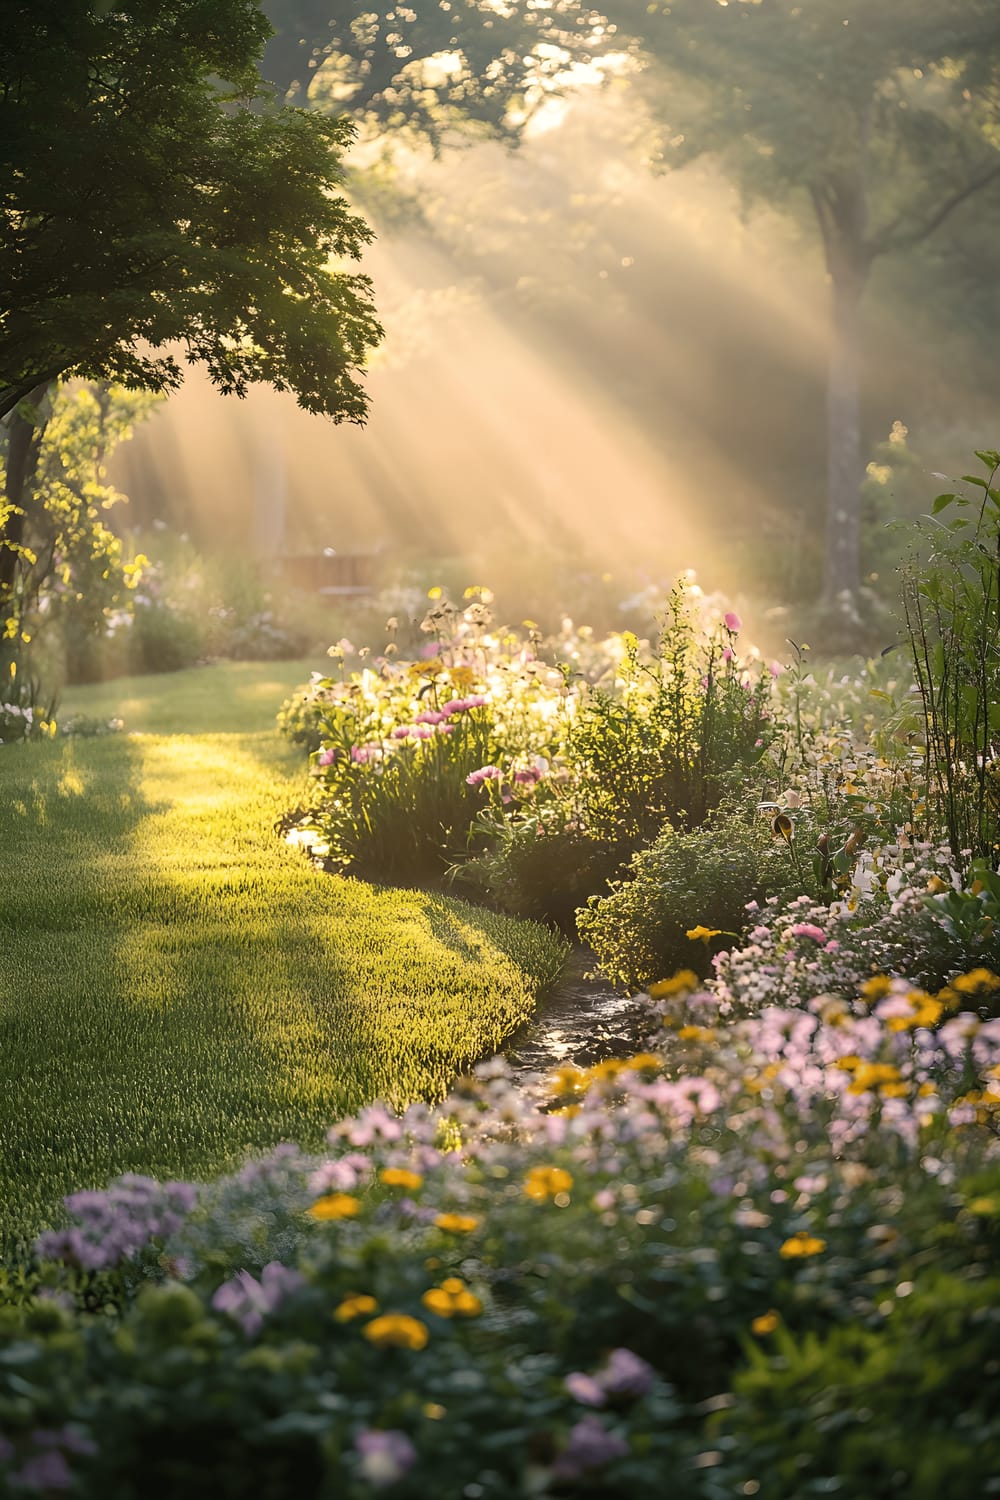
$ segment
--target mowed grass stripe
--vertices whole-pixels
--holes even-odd
[[[424,893],[381,889],[319,873],[275,835],[273,824],[303,789],[302,759],[266,727],[283,693],[309,669],[239,664],[135,682],[73,694],[72,710],[111,714],[124,699],[127,726],[196,720],[202,733],[142,733],[0,749],[0,848],[4,852],[0,913],[0,1231],[8,1249],[52,1219],[62,1194],[129,1170],[188,1176],[210,1173],[283,1138],[318,1143],[331,1120],[377,1096],[395,1101],[440,1096],[457,1069],[498,1045],[530,1012],[538,991],[559,970],[559,944],[544,930]],[[213,700],[219,732],[207,731]]]

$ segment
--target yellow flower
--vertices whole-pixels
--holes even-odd
[[[676,972],[672,978],[663,980],[648,986],[648,993],[652,999],[664,998],[696,990],[699,985],[699,978],[691,969],[683,969]]]
[[[951,987],[963,994],[974,994],[982,992],[989,992],[1000,989],[1000,976],[985,968],[980,967],[952,980]]]
[[[996,1213],[1000,1204],[997,1199],[986,1196],[971,1199],[966,1206],[970,1213],[982,1216],[990,1216]]]
[[[461,1280],[452,1276],[444,1280],[440,1286],[429,1289],[422,1296],[422,1303],[428,1310],[443,1318],[450,1318],[456,1315],[472,1317],[482,1313],[482,1304],[479,1298],[469,1290]]]
[[[756,1317],[751,1324],[751,1331],[758,1336],[765,1336],[775,1331],[780,1321],[779,1315],[772,1309],[765,1314]]]
[[[798,1258],[805,1258],[820,1254],[826,1249],[827,1243],[824,1239],[813,1236],[805,1231],[799,1231],[783,1243],[779,1250],[780,1256],[787,1259]]]
[[[556,1071],[551,1080],[551,1087],[554,1094],[558,1096],[568,1093],[574,1093],[580,1091],[585,1084],[587,1076],[584,1071],[574,1066],[564,1066]]]
[[[399,1187],[414,1191],[421,1187],[424,1180],[422,1175],[405,1168],[396,1168],[390,1167],[383,1169],[380,1173],[380,1179],[385,1186]]]
[[[321,1222],[353,1217],[359,1213],[361,1206],[359,1199],[346,1193],[333,1193],[322,1197],[316,1201],[308,1211],[311,1217]]]
[[[701,941],[707,945],[712,938],[721,934],[722,929],[712,929],[703,925],[699,925],[687,931],[686,935],[689,940],[696,941]]]
[[[879,1089],[885,1090],[885,1085],[896,1084],[901,1081],[898,1068],[890,1064],[866,1062],[862,1061],[856,1068],[853,1082],[848,1086],[848,1092],[855,1095]]]
[[[638,1071],[659,1068],[663,1060],[659,1055],[651,1053],[639,1053],[623,1060],[623,1068],[630,1071]]]
[[[428,1402],[423,1405],[422,1410],[424,1416],[431,1420],[437,1421],[442,1419],[446,1414],[446,1408],[442,1405],[432,1402]]]
[[[543,1202],[562,1193],[568,1193],[573,1185],[573,1178],[569,1172],[559,1167],[536,1166],[530,1170],[525,1181],[524,1193],[535,1202]]]
[[[437,1227],[445,1231],[455,1233],[472,1233],[479,1225],[480,1221],[478,1217],[471,1215],[455,1213],[443,1213],[436,1216],[434,1223]]]
[[[427,1310],[448,1319],[454,1315],[453,1300],[442,1288],[437,1287],[428,1290],[422,1296],[421,1301]]]
[[[891,982],[887,977],[881,975],[872,978],[861,986],[861,995],[873,1004],[885,997],[891,991]]]
[[[686,1025],[677,1032],[678,1039],[684,1041],[692,1041],[709,1042],[715,1039],[715,1029],[701,1027],[694,1025]]]
[[[407,1314],[389,1313],[378,1317],[366,1325],[363,1331],[365,1338],[375,1346],[381,1348],[391,1347],[421,1350],[427,1345],[429,1337],[428,1329],[423,1322]]]
[[[364,1294],[350,1295],[342,1301],[334,1311],[333,1315],[339,1322],[348,1322],[359,1316],[374,1313],[377,1309],[377,1302],[374,1297]]]

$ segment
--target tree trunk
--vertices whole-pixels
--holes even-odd
[[[861,436],[860,385],[861,355],[860,330],[860,306],[868,270],[843,266],[831,274],[831,327],[827,398],[827,502],[823,602],[853,616],[860,584],[860,510],[863,467]]]
[[[48,390],[47,384],[41,384],[32,391],[24,404],[14,408],[7,420],[8,437],[6,453],[4,499],[12,507],[0,527],[0,612],[12,592],[17,573],[18,562],[26,528],[29,489],[37,463],[40,437],[44,424],[39,424],[37,409]]]

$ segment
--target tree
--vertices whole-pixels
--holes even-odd
[[[18,508],[17,526],[8,532],[8,548],[15,562],[11,584],[4,601],[6,618],[0,621],[0,683],[21,678],[20,665],[30,655],[37,666],[39,640],[48,638],[49,653],[63,641],[80,656],[106,628],[109,614],[127,603],[145,560],[128,563],[120,538],[106,525],[106,513],[127,498],[107,483],[105,464],[111,452],[156,405],[158,397],[103,384],[75,383],[52,387],[31,413],[31,474],[24,486],[24,504]]]
[[[986,194],[1000,203],[1000,25],[995,0],[739,0],[605,0],[596,8],[567,2],[538,8],[533,0],[510,0],[500,8],[482,0],[450,0],[415,11],[368,2],[362,24],[341,0],[268,0],[285,38],[304,37],[297,64],[335,49],[343,77],[357,80],[345,106],[421,124],[428,108],[418,84],[434,51],[455,53],[461,63],[426,95],[431,109],[463,109],[509,133],[516,132],[520,98],[540,81],[526,70],[540,56],[549,82],[573,61],[592,61],[611,51],[626,51],[659,130],[656,166],[679,166],[701,154],[715,154],[748,198],[805,209],[819,232],[830,287],[831,319],[827,413],[827,502],[824,596],[852,615],[859,585],[859,498],[864,467],[861,416],[862,299],[876,263],[924,243],[967,203]],[[274,60],[290,68],[290,48]]]
[[[675,0],[656,6],[633,0],[607,0],[602,9],[633,47],[661,130],[661,162],[680,163],[702,152],[716,152],[748,197],[810,204],[822,244],[832,301],[827,410],[827,503],[824,596],[851,614],[859,585],[859,499],[863,472],[860,395],[862,298],[877,260],[920,245],[976,194],[1000,192],[1000,25],[993,0],[901,0],[698,0]]]
[[[265,51],[261,70],[286,96],[305,102],[313,72],[325,62],[328,86],[338,106],[380,124],[415,129],[437,147],[455,123],[471,121],[515,141],[523,118],[573,61],[587,60],[606,45],[606,37],[600,12],[573,0],[514,0],[496,5],[487,0],[435,0],[415,6],[377,0],[360,7],[348,0],[262,0],[275,32]]]
[[[363,421],[367,402],[358,378],[367,352],[380,338],[367,277],[342,269],[343,261],[358,257],[371,232],[339,194],[341,152],[354,132],[349,122],[276,106],[262,90],[256,65],[269,28],[252,0],[119,0],[3,0],[0,57],[0,417],[7,416],[5,505],[0,530],[0,605],[13,584],[17,539],[38,447],[33,416],[50,383],[69,374],[162,392],[182,381],[181,358],[202,364],[221,391],[242,395],[253,381],[293,391],[302,407],[338,420]]]

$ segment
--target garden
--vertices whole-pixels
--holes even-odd
[[[1000,457],[982,435],[1000,169],[1000,35],[986,0],[957,0],[945,18],[869,0],[677,0],[670,6],[534,4],[344,8],[325,1],[40,2],[14,17],[0,72],[0,1497],[95,1500],[740,1500],[944,1500],[1000,1494]],[[296,422],[363,425],[371,391],[389,417],[336,460]],[[895,401],[939,409],[949,428],[873,438]],[[912,369],[918,303],[940,335],[938,380]],[[831,315],[817,339],[802,294],[823,261]],[[248,399],[249,426],[223,429],[213,395]],[[656,243],[669,276],[628,277]],[[951,479],[918,455],[970,452]],[[670,361],[653,331],[677,333]]]

